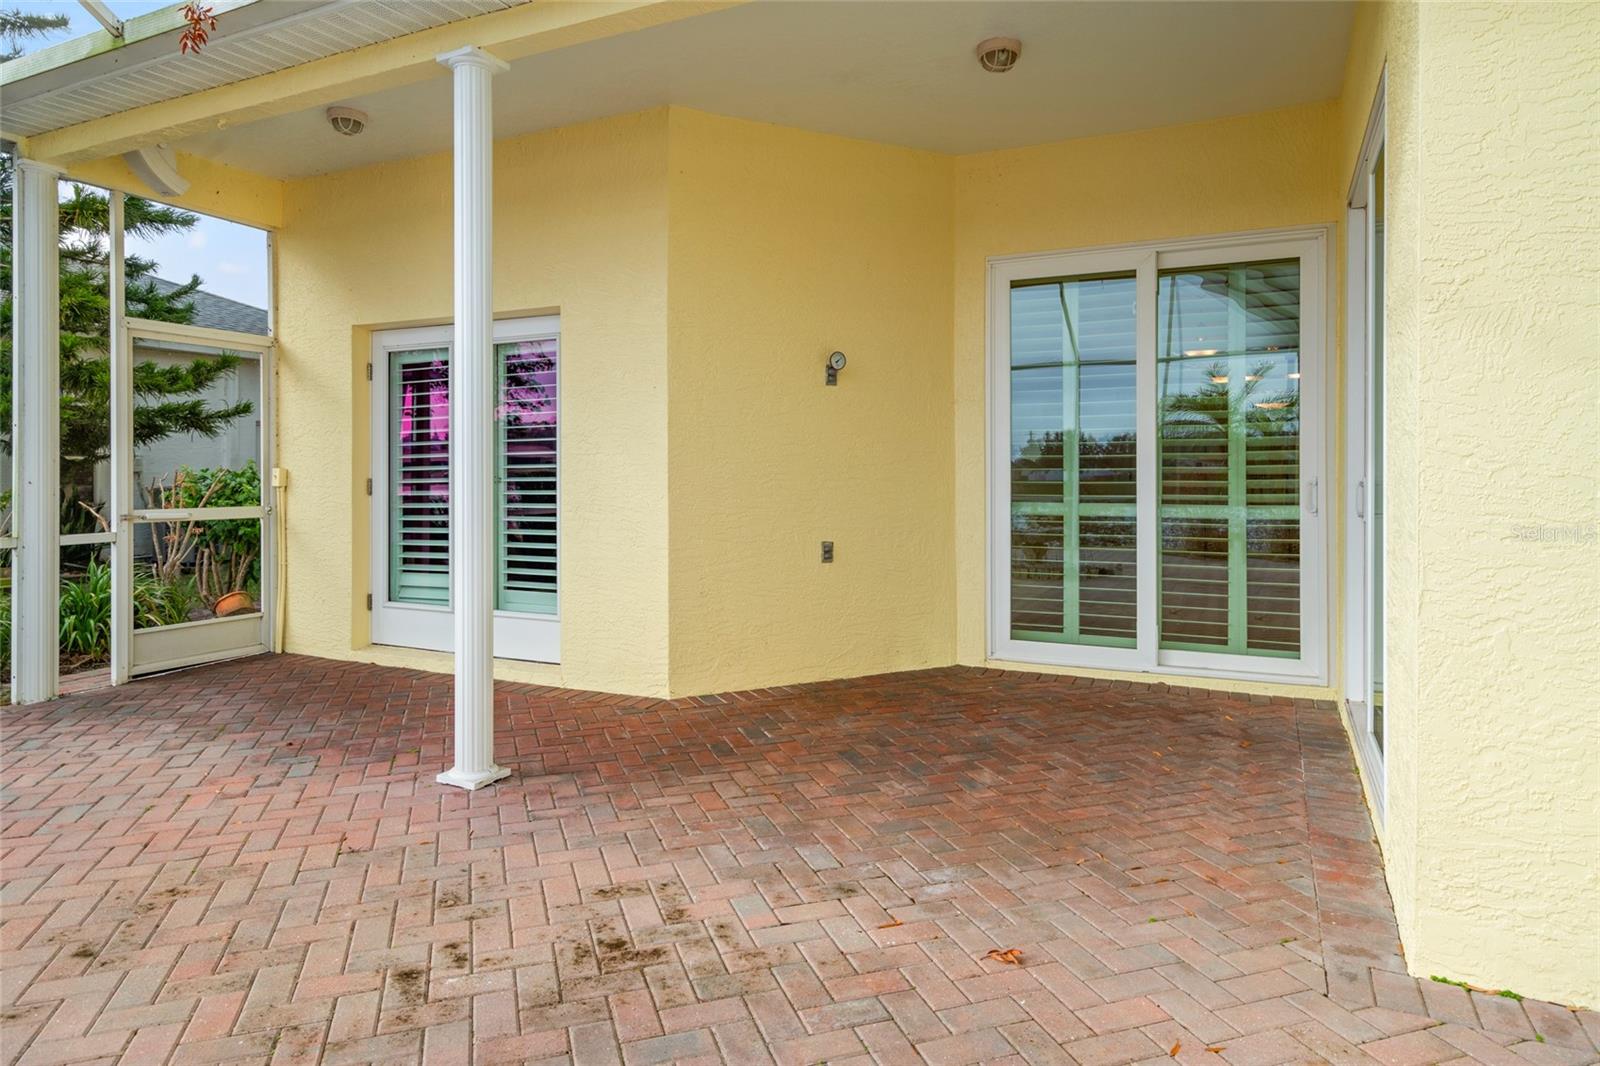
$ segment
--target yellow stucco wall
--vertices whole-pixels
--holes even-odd
[[[698,693],[949,664],[953,653],[952,561],[949,159],[937,155],[674,109],[671,118],[670,362],[671,668],[674,693]],[[824,386],[824,358],[837,348],[849,359],[836,387]],[[836,562],[820,564],[822,540],[835,541]]]
[[[986,663],[985,360],[987,257],[1336,222],[1340,212],[1340,183],[1334,173],[1339,112],[1335,103],[1325,103],[1223,120],[960,157],[954,161],[954,248],[956,652],[960,663]],[[1174,683],[1306,696],[1332,696],[1333,688],[1174,677]],[[1153,675],[1072,669],[1071,673],[1149,681]]]
[[[561,314],[562,492],[562,666],[498,663],[498,676],[583,688],[649,694],[667,693],[666,226],[667,112],[658,110],[497,142],[495,156],[494,306],[499,316],[557,311]],[[311,654],[449,670],[447,655],[369,646],[365,598],[369,586],[368,415],[370,386],[365,377],[372,328],[449,321],[452,301],[451,163],[444,154],[288,183],[279,242],[280,461],[290,470],[286,649]]]
[[[558,310],[562,317],[562,665],[497,664],[499,677],[612,691],[679,695],[944,664],[952,658],[948,159],[672,108],[496,143],[496,314]],[[450,312],[450,160],[437,156],[288,183],[279,245],[280,281],[280,462],[290,470],[288,651],[447,670],[448,655],[368,645],[369,506],[366,497],[369,386],[364,375],[372,329],[447,320]],[[852,356],[839,388],[822,386],[822,358],[836,346]],[[668,433],[668,202],[671,216],[671,421]],[[823,567],[817,559],[820,540],[835,540],[839,561]]]
[[[179,171],[191,185],[184,195],[154,197],[179,207],[267,229],[274,229],[282,225],[285,183],[256,173],[187,154],[178,156]],[[99,186],[147,196],[152,195],[119,155],[73,165],[67,168],[67,177]]]
[[[1600,1004],[1600,559],[1596,460],[1600,458],[1600,380],[1595,375],[1600,306],[1600,4],[1385,5],[1361,11],[1348,71],[1341,170],[1348,176],[1380,66],[1388,63],[1388,211],[1389,649],[1386,862],[1411,969],[1591,1006]]]

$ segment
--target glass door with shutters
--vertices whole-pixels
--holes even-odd
[[[1017,661],[1319,682],[1325,679],[1325,632],[1320,503],[1320,396],[1315,387],[1323,346],[1323,234],[1315,232],[1268,238],[1164,245],[995,261],[991,267],[991,399],[993,409],[991,549],[991,655]]]
[[[383,332],[374,336],[373,379],[372,500],[373,553],[371,638],[374,643],[444,650],[451,649],[449,491],[451,330],[448,326]],[[551,663],[559,660],[558,577],[558,321],[554,316],[495,323],[498,401],[496,405],[497,562],[495,656]]]

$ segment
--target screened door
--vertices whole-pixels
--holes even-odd
[[[386,332],[375,336],[373,365],[373,501],[372,642],[450,651],[453,635],[450,607],[450,329],[438,328]],[[496,408],[496,572],[495,653],[498,657],[553,662],[559,659],[558,578],[558,322],[552,317],[496,323],[497,401]]]
[[[995,409],[991,483],[997,488],[991,520],[991,652],[1000,659],[1128,669],[1319,681],[1325,672],[1320,502],[1320,398],[1315,389],[1322,348],[1322,237],[1144,247],[1003,261],[991,267],[991,400]]]
[[[121,481],[116,498],[130,502],[125,531],[115,539],[113,673],[115,680],[201,663],[271,650],[276,544],[271,482],[272,341],[266,336],[128,318],[121,334],[123,350],[129,354],[128,380],[117,379],[120,430],[113,476]],[[175,405],[204,402],[213,414],[213,432],[205,436],[159,431],[174,417]],[[160,377],[169,384],[181,376],[195,398],[174,401],[165,391],[149,387],[149,379]]]

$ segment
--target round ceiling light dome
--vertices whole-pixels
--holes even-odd
[[[345,136],[356,136],[364,130],[369,116],[366,113],[357,109],[334,105],[326,110],[326,117],[335,131]]]
[[[977,56],[984,70],[996,73],[1006,73],[1014,67],[1020,56],[1021,43],[1017,38],[1005,37],[993,37],[980,42],[976,49]]]

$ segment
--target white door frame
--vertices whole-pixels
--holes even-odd
[[[274,463],[275,375],[273,361],[275,343],[272,337],[126,317],[117,329],[112,352],[113,498],[116,502],[113,578],[112,680],[115,684],[143,674],[271,651],[276,609],[277,545],[270,473]],[[133,482],[132,359],[135,338],[213,350],[256,354],[261,396],[258,463],[262,497],[257,505],[166,510],[135,507],[136,487]],[[208,619],[146,629],[135,629],[132,605],[132,551],[134,526],[162,521],[227,520],[256,519],[260,528],[260,612],[245,615]]]
[[[452,652],[454,639],[451,607],[399,602],[389,599],[390,508],[389,442],[390,400],[388,387],[390,358],[393,353],[434,348],[450,351],[454,342],[451,324],[374,332],[372,339],[370,441],[371,484],[370,517],[371,539],[369,586],[371,591],[370,642],[376,644]],[[557,549],[557,611],[551,616],[497,610],[493,613],[495,658],[552,663],[560,662],[560,553]],[[559,547],[561,519],[561,453],[559,316],[547,315],[494,321],[493,340],[496,345],[512,341],[554,339],[557,343],[557,542]]]
[[[1150,242],[1073,251],[992,257],[988,260],[987,313],[987,558],[988,656],[990,660],[1313,685],[1328,685],[1330,507],[1324,506],[1332,345],[1333,292],[1326,280],[1334,272],[1330,226],[1313,226]],[[1293,659],[1256,658],[1239,655],[1159,649],[1154,608],[1158,564],[1155,365],[1141,355],[1137,368],[1137,584],[1140,607],[1137,648],[1114,648],[1017,640],[1010,637],[1010,382],[1009,292],[1012,281],[1108,271],[1135,272],[1141,295],[1155,286],[1159,269],[1291,256],[1301,260],[1302,291],[1310,295],[1302,302],[1301,387],[1310,402],[1303,406],[1301,428],[1301,658]],[[1141,299],[1136,306],[1137,349],[1154,353],[1157,315],[1154,299]]]
[[[1384,609],[1374,591],[1375,529],[1369,519],[1375,512],[1377,477],[1371,448],[1374,392],[1373,313],[1382,294],[1374,291],[1375,281],[1369,256],[1373,247],[1373,218],[1369,209],[1376,163],[1385,143],[1385,73],[1381,74],[1357,165],[1348,191],[1346,219],[1346,431],[1344,505],[1345,545],[1345,715],[1378,820],[1383,821],[1386,799],[1387,716],[1382,722],[1383,738],[1373,736],[1374,699],[1370,663],[1374,615]]]

